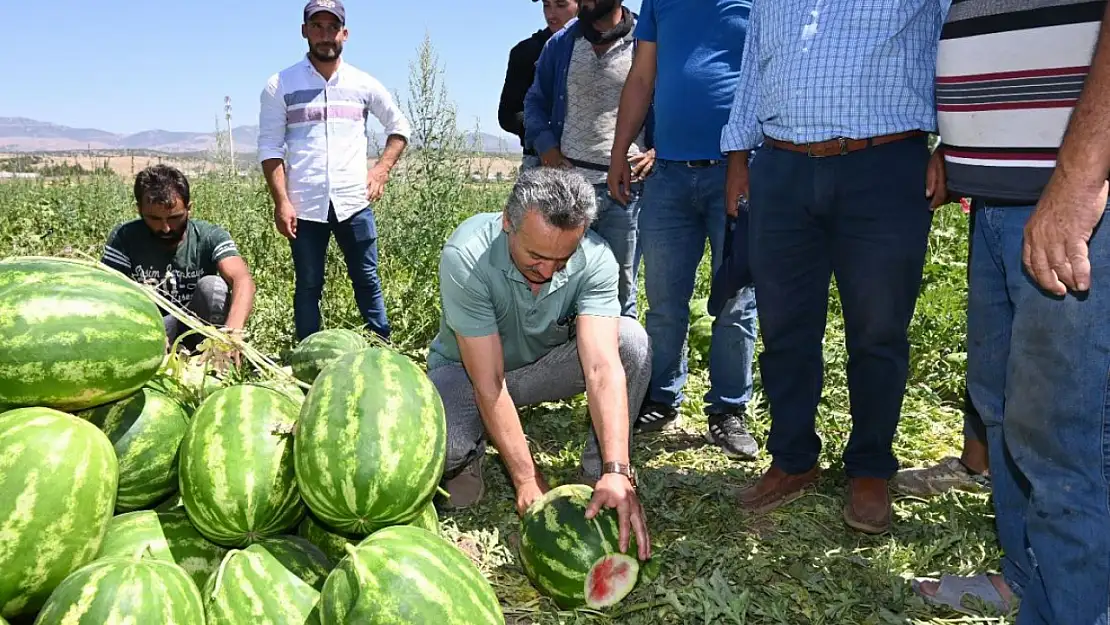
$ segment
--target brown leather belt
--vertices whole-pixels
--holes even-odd
[[[819,142],[804,144],[799,144],[783,141],[769,137],[765,137],[765,143],[774,147],[806,154],[812,157],[824,157],[842,155],[867,148],[928,134],[920,130],[913,130],[893,134],[883,135],[862,139],[853,139],[841,137]]]

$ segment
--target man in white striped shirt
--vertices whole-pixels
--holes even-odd
[[[348,35],[343,4],[338,0],[312,0],[305,6],[302,36],[309,42],[306,58],[271,77],[260,97],[258,153],[274,204],[276,229],[290,240],[295,271],[294,322],[298,341],[321,329],[319,303],[323,288],[326,250],[333,233],[342,251],[360,311],[369,329],[388,340],[390,329],[378,273],[377,231],[371,204],[381,197],[390,172],[404,150],[411,133],[410,124],[381,82],[340,59]],[[369,113],[379,120],[388,136],[384,151],[372,167],[368,164],[368,139],[366,123]]]

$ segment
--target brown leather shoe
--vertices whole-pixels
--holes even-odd
[[[444,488],[450,496],[443,505],[447,508],[458,509],[466,508],[479,502],[484,497],[485,487],[482,468],[484,455],[465,466],[456,476],[445,481]]]
[[[892,506],[888,488],[888,479],[861,477],[849,479],[847,498],[843,513],[845,521],[850,527],[869,534],[879,534],[890,530],[892,517]]]
[[[807,488],[815,483],[821,472],[820,466],[816,465],[807,472],[800,474],[788,474],[773,464],[770,469],[762,475],[756,483],[743,490],[739,494],[739,500],[742,508],[756,514],[764,513],[791,502],[804,495]]]

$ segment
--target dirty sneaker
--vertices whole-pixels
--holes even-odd
[[[651,401],[646,401],[634,425],[634,431],[639,432],[651,432],[674,429],[678,424],[678,410],[669,405]]]
[[[939,494],[951,489],[973,492],[982,492],[990,489],[990,479],[989,472],[975,473],[968,469],[958,457],[947,457],[931,467],[900,470],[891,481],[891,486],[901,493],[923,497]]]
[[[749,432],[743,414],[725,413],[709,415],[708,426],[705,437],[709,442],[721,447],[726,455],[745,460],[755,460],[760,449],[754,438]]]

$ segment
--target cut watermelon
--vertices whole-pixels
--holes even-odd
[[[585,585],[586,603],[588,607],[596,609],[608,607],[617,604],[631,592],[637,583],[639,570],[639,564],[636,558],[619,553],[603,557],[594,564],[587,574]]]

